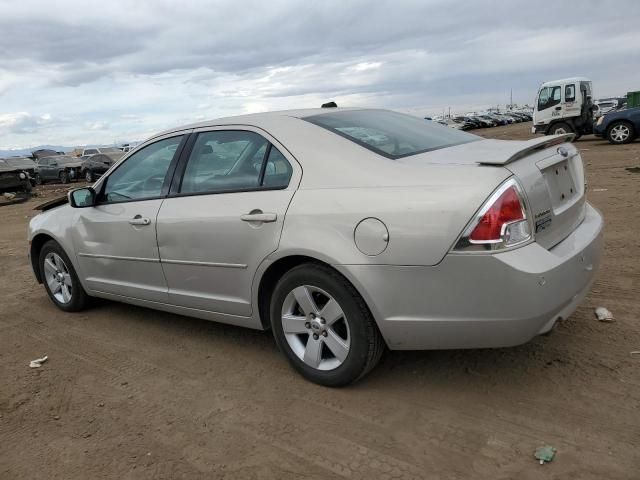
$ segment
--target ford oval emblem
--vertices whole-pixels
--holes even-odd
[[[558,152],[561,156],[566,157],[567,157],[569,152],[568,151],[565,147],[559,147],[558,150]]]

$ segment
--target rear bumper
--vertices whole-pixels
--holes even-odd
[[[511,251],[493,255],[449,254],[440,264],[430,267],[412,266],[356,265],[336,267],[355,284],[369,306],[390,349],[440,349],[506,347],[525,343],[537,335],[550,330],[558,319],[565,319],[574,311],[587,294],[599,265],[602,248],[603,217],[587,203],[585,219],[571,235],[549,251],[535,243]]]

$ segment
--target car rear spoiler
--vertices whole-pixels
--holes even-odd
[[[554,146],[573,141],[576,135],[572,133],[562,134],[542,137],[522,142],[508,142],[515,147],[510,151],[504,151],[504,155],[492,156],[488,155],[484,158],[479,158],[476,163],[487,165],[497,165],[502,166],[518,160],[525,157],[533,152],[546,149]]]

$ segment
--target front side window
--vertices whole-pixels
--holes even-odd
[[[560,103],[561,99],[561,91],[560,86],[556,86],[552,87],[544,87],[540,92],[538,100],[538,110],[540,111],[551,107],[556,105]]]
[[[575,84],[565,85],[565,102],[571,102],[575,101]]]
[[[200,133],[194,145],[185,170],[180,190],[181,194],[212,192],[218,192],[244,190],[258,188],[260,184],[260,177],[265,154],[269,144],[266,139],[257,133],[246,131],[230,131],[215,131]]]
[[[108,202],[115,202],[146,199],[159,197],[162,193],[162,188],[168,169],[182,139],[182,135],[165,139],[149,145],[135,153],[123,163],[107,178],[101,200]]]
[[[414,116],[382,110],[345,110],[319,114],[302,119],[324,128],[387,158],[396,159],[420,153],[448,147],[479,140],[479,137],[457,130],[439,125]]]

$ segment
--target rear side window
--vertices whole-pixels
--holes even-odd
[[[293,172],[291,165],[277,148],[273,144],[270,148],[269,154],[265,168],[264,177],[262,185],[266,187],[274,187],[286,188],[288,185]]]
[[[575,84],[565,85],[565,102],[571,102],[575,101]]]
[[[425,152],[479,140],[479,137],[412,116],[395,112],[380,110],[360,110],[350,111],[346,110],[314,115],[302,119],[324,128],[387,158],[396,159]]]

